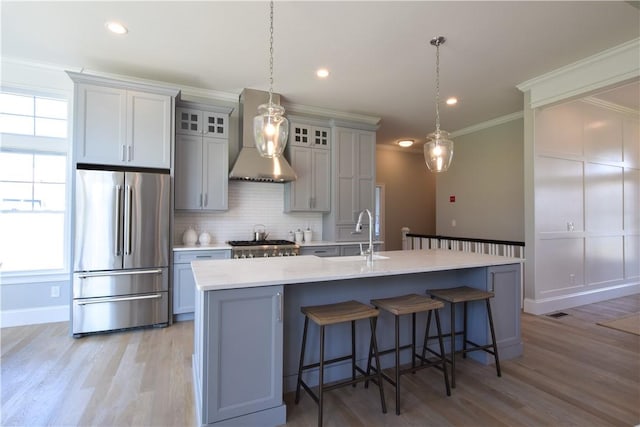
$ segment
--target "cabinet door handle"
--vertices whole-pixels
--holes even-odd
[[[204,198],[204,203],[203,207],[209,206],[208,205],[208,193],[205,193]]]
[[[121,157],[121,161],[125,161],[125,155],[126,157],[125,151],[126,153],[126,148],[125,144],[122,144]]]
[[[495,292],[495,272],[491,272],[491,280],[490,287],[489,291],[491,292]]]
[[[132,159],[132,147],[129,145],[127,148],[127,161],[131,161]]]
[[[197,255],[196,258],[199,259],[211,259],[212,257],[212,255]]]
[[[199,206],[202,207],[203,207],[203,194],[201,193],[200,195]]]
[[[283,316],[283,309],[282,298],[282,294],[283,293],[279,292],[276,294],[278,307],[277,319],[275,319],[279,322],[282,322]]]

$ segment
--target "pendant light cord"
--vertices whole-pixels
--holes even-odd
[[[439,88],[439,52],[440,42],[437,42],[436,45],[436,134],[439,134],[440,130],[439,104],[439,97],[440,93]]]
[[[273,85],[273,28],[274,4],[273,0],[270,3],[270,39],[269,37],[270,48],[269,52],[270,60],[269,64],[270,70],[270,76],[269,97],[269,103],[270,107],[273,103],[272,101]]]

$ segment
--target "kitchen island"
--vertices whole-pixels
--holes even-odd
[[[232,260],[194,261],[192,265],[197,288],[195,313],[193,366],[199,424],[243,425],[278,425],[286,422],[286,408],[282,398],[283,392],[294,390],[304,318],[300,311],[301,306],[323,304],[353,299],[367,303],[372,299],[415,293],[423,294],[427,289],[444,288],[465,285],[496,292],[492,304],[500,357],[505,360],[522,355],[522,343],[520,337],[520,295],[521,259],[444,250],[379,252],[371,263],[360,256],[328,258],[309,256]],[[347,353],[350,346],[348,325],[338,325],[327,331],[327,358]],[[469,336],[472,341],[481,342],[488,340],[489,332],[484,309],[471,304],[469,312]],[[378,337],[380,349],[393,346],[393,318],[382,313],[378,322]],[[368,324],[358,325],[357,357],[366,364]],[[325,382],[350,376],[350,366],[338,364],[326,370]],[[309,361],[318,359],[318,330],[310,327],[308,341]],[[482,363],[492,363],[492,356],[473,352],[470,356]],[[401,340],[410,340],[408,322],[401,326]],[[311,371],[306,379],[309,384],[317,384],[317,372]],[[446,307],[442,317],[444,331],[448,329],[448,312]],[[383,367],[393,366],[392,357],[382,357]],[[418,324],[423,324],[424,317],[418,316]]]

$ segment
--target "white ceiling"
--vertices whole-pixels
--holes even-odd
[[[388,145],[401,138],[421,139],[435,128],[435,48],[428,43],[433,36],[443,35],[448,39],[441,49],[441,97],[458,96],[458,106],[441,108],[441,127],[450,132],[523,110],[523,96],[515,85],[640,36],[640,9],[637,2],[610,1],[526,2],[444,1],[438,2],[416,1],[277,1],[275,5],[274,64],[274,91],[281,93],[286,103],[312,106],[381,118],[377,141]],[[2,0],[1,8],[2,56],[162,81],[237,95],[244,87],[268,90],[268,3],[239,1],[155,2],[15,2]],[[638,85],[608,95],[611,102],[630,103],[638,110]],[[127,36],[116,36],[105,31],[104,23],[109,20],[119,20],[129,28]],[[328,80],[320,81],[313,72],[322,65],[332,71]]]

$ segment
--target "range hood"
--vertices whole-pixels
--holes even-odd
[[[265,182],[275,182],[282,183],[296,180],[296,173],[284,157],[268,158],[261,157],[256,148],[253,133],[253,118],[257,113],[259,105],[268,103],[269,97],[268,92],[251,89],[244,89],[240,96],[239,112],[240,116],[240,138],[243,143],[237,159],[229,175],[229,179]],[[273,94],[273,101],[279,103],[279,94]]]

